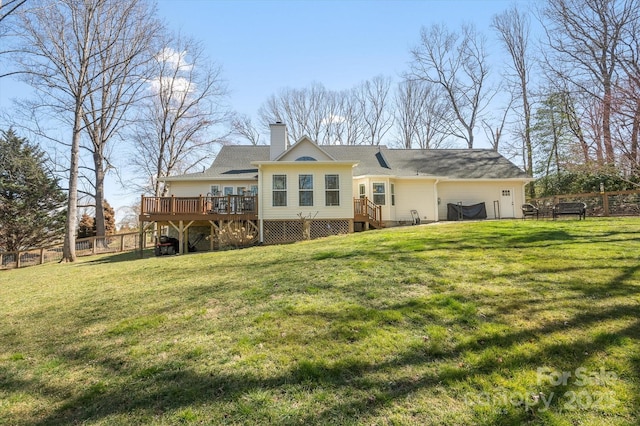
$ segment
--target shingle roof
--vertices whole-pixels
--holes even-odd
[[[485,149],[413,150],[391,149],[385,152],[385,154],[396,171],[398,176],[427,175],[446,177],[453,179],[528,179],[526,173],[496,151]]]
[[[404,177],[415,176],[430,176],[454,179],[528,179],[527,174],[496,151],[485,149],[412,150],[402,149],[390,149],[384,146],[321,146],[324,150],[338,161],[353,161],[358,163],[353,172],[355,176],[371,175]],[[258,168],[250,163],[258,161],[269,161],[270,153],[270,146],[233,145],[223,147],[210,168],[201,173],[194,173],[169,178],[169,180],[218,179],[222,178],[249,179],[257,179]]]

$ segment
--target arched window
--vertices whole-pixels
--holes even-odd
[[[314,158],[309,156],[304,156],[297,158],[296,161],[318,161]]]

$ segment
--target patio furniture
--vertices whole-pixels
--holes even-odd
[[[526,203],[521,206],[521,208],[523,216],[523,220],[530,216],[531,218],[535,217],[537,220],[539,217],[539,209],[535,205],[528,203]]]
[[[586,219],[586,204],[583,202],[560,202],[554,206],[553,213],[553,218],[555,219],[561,215],[579,215],[579,220]]]

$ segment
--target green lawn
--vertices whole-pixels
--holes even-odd
[[[590,425],[637,424],[640,418],[640,219],[589,219],[585,221],[493,221],[396,228],[288,245],[169,257],[137,259],[133,254],[84,258],[73,264],[45,265],[0,273],[0,425],[78,424],[434,424],[525,424]]]

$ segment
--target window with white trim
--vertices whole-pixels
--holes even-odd
[[[287,175],[272,175],[272,206],[287,206]]]
[[[298,176],[299,178],[299,206],[313,206],[313,175],[309,174],[302,174]]]
[[[378,205],[385,205],[386,203],[386,198],[385,183],[373,183],[373,202]]]
[[[366,188],[365,184],[359,184],[359,198],[362,199],[366,197]]]
[[[340,206],[340,194],[339,179],[339,175],[335,174],[329,174],[325,176],[325,206]]]

